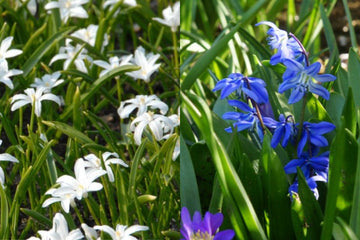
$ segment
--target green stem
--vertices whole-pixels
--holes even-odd
[[[78,208],[77,207],[76,205],[74,208],[74,209],[77,216],[80,222],[80,223],[84,223],[84,221],[82,217]]]
[[[177,41],[178,41],[177,38],[176,32],[172,32],[172,36],[174,49],[174,58],[175,70],[176,76],[174,77],[179,77],[179,61],[178,56]]]
[[[29,130],[30,130],[29,134],[33,132],[34,121],[35,117],[35,101],[32,105],[31,116],[30,121],[30,125]]]
[[[300,121],[299,128],[299,132],[297,140],[297,144],[298,144],[301,138],[303,127],[304,120],[305,116],[306,105],[307,101],[307,95],[309,94],[305,93],[303,98],[303,102],[302,107]]]
[[[88,198],[85,198],[85,201],[90,212],[94,220],[97,225],[101,225],[101,224],[98,218],[97,217],[95,212]]]

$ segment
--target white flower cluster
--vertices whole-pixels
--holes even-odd
[[[56,188],[52,188],[45,193],[45,194],[53,196],[45,200],[42,206],[46,207],[56,202],[61,202],[62,209],[67,213],[69,213],[70,205],[74,207],[75,205],[75,198],[79,200],[83,198],[87,198],[89,192],[98,191],[103,188],[102,184],[94,181],[101,176],[107,174],[110,182],[114,182],[114,176],[110,164],[119,164],[125,167],[129,167],[124,161],[120,159],[117,153],[106,152],[102,154],[102,160],[97,157],[93,154],[89,154],[83,158],[80,158],[76,160],[74,168],[75,178],[71,176],[67,175],[63,175],[57,179],[56,183],[60,184],[60,187]],[[105,171],[102,166],[101,160],[105,167]]]
[[[3,161],[7,161],[17,163],[19,162],[16,158],[11,155],[7,153],[4,153],[0,154],[0,162]],[[1,166],[0,167],[0,183],[1,187],[5,188],[4,183],[5,185],[5,177],[4,172]],[[0,140],[0,145],[2,144],[2,140]]]
[[[45,230],[39,230],[38,233],[42,238],[32,237],[28,238],[28,240],[75,240],[84,239],[93,240],[101,240],[96,231],[97,229],[106,233],[110,236],[112,240],[132,240],[137,239],[130,234],[141,231],[145,231],[149,229],[147,226],[138,225],[134,225],[129,227],[124,225],[117,224],[116,228],[115,230],[109,226],[106,225],[90,227],[86,223],[81,224],[82,229],[84,233],[78,228],[73,230],[69,232],[68,224],[64,216],[60,213],[56,213],[53,219],[53,225],[51,229],[47,231]]]
[[[130,125],[130,129],[134,134],[134,140],[137,145],[141,144],[143,134],[147,126],[157,141],[169,138],[173,133],[175,127],[179,126],[180,122],[180,118],[178,114],[173,114],[169,116],[165,116],[168,110],[168,106],[163,102],[155,95],[137,95],[135,98],[127,100],[121,102],[118,111],[120,118],[129,118],[129,115],[137,109],[136,117],[132,121]],[[178,149],[175,149],[176,153],[172,156],[175,160],[178,154]],[[157,108],[160,114],[154,113]]]
[[[23,73],[23,71],[17,69],[13,69],[9,70],[8,63],[6,59],[14,57],[19,55],[22,54],[22,51],[17,49],[9,49],[13,40],[13,36],[12,38],[11,36],[6,38],[1,42],[0,47],[0,82],[4,83],[6,85],[11,89],[15,88],[10,78],[11,77],[17,75],[19,75]]]

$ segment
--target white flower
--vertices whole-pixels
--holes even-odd
[[[22,0],[23,3],[28,2],[27,3],[27,7],[30,13],[34,16],[36,13],[37,9],[37,5],[36,0],[30,0],[27,2],[27,0]]]
[[[90,24],[87,28],[83,28],[78,30],[71,34],[71,36],[78,38],[88,43],[92,46],[95,46],[96,36],[98,29],[98,25]],[[108,43],[107,38],[107,34],[105,34],[103,45],[104,46],[106,46]],[[71,39],[67,39],[68,42],[71,42]]]
[[[94,180],[103,175],[107,172],[103,170],[91,169],[86,172],[83,158],[79,158],[76,162],[74,168],[75,178],[68,175],[64,175],[58,178],[56,182],[60,183],[61,187],[67,187],[72,188],[75,192],[75,197],[79,200],[88,196],[88,192],[98,191],[103,188],[102,184],[94,181]]]
[[[15,69],[9,70],[8,68],[8,64],[6,60],[4,59],[0,59],[0,82],[2,82],[6,85],[11,89],[15,88],[10,78],[11,77],[17,75],[19,75],[23,73],[23,71]]]
[[[149,82],[150,80],[150,76],[159,69],[159,68],[161,64],[155,64],[157,60],[160,56],[159,54],[154,55],[153,53],[146,54],[145,49],[140,46],[135,50],[134,59],[131,60],[134,64],[141,67],[139,70],[125,73],[127,74],[127,75],[132,77],[136,80],[137,79],[141,79],[145,81],[145,82]]]
[[[120,1],[121,0],[108,0],[104,3],[103,7],[104,9],[108,6],[110,6],[108,5],[112,6],[116,3]],[[137,4],[135,0],[124,0],[123,3],[124,4],[130,6],[136,6],[136,4]]]
[[[172,159],[174,162],[180,154],[180,139],[177,139],[173,152]]]
[[[38,88],[45,88],[44,92],[47,93],[51,91],[51,89],[59,85],[65,81],[62,79],[57,79],[60,77],[61,73],[57,71],[51,74],[45,74],[41,79],[39,78],[35,78],[35,82],[30,85],[31,87]]]
[[[130,59],[131,61],[133,55],[131,54],[129,55],[124,56],[120,58],[117,57],[117,56],[109,58],[109,63],[102,60],[97,60],[93,61],[94,64],[102,68],[105,69],[100,72],[100,77],[104,75],[111,70],[124,65],[133,65],[130,63]]]
[[[52,1],[48,3],[45,5],[45,9],[48,10],[56,8],[59,8],[60,14],[60,16],[63,22],[67,22],[70,16],[71,17],[84,18],[88,18],[88,15],[86,11],[81,5],[85,4],[89,2],[89,0],[60,0],[56,1]]]
[[[93,61],[90,57],[86,55],[87,51],[78,44],[74,47],[69,44],[64,47],[60,47],[59,52],[59,53],[54,56],[51,60],[49,64],[50,65],[54,62],[60,60],[65,60],[63,67],[65,71],[76,56],[74,63],[77,69],[80,71],[87,73],[87,69],[85,65],[84,60],[86,59],[89,61]]]
[[[74,240],[83,239],[83,235],[80,229],[76,229],[69,232],[67,222],[64,216],[60,213],[56,213],[53,219],[53,228],[48,231],[41,230],[39,231],[38,232],[41,237],[41,239],[48,240]]]
[[[174,7],[169,6],[162,11],[162,12],[164,19],[156,17],[152,19],[159,22],[164,25],[171,27],[172,32],[176,32],[177,30],[177,28],[180,24],[180,2],[178,1],[172,6]]]
[[[149,95],[151,96],[143,95],[137,95],[135,98],[123,101],[120,104],[120,106],[117,111],[121,119],[122,118],[128,118],[130,113],[134,111],[137,107],[138,110],[136,115],[139,116],[146,112],[147,112],[148,108],[155,109],[159,109],[161,114],[166,114],[168,110],[168,106],[163,102],[155,95]]]
[[[166,129],[172,131],[173,127],[173,123],[168,117],[158,114],[153,114],[155,113],[149,111],[137,117],[131,122],[130,129],[132,131],[134,131],[134,139],[136,144],[139,145],[141,144],[141,138],[144,130],[148,125],[156,140],[158,141],[163,139],[164,135],[167,131],[164,132],[164,128],[166,131]]]
[[[41,113],[41,101],[46,100],[50,100],[56,102],[59,106],[61,105],[61,101],[59,97],[51,93],[44,93],[45,89],[46,88],[40,88],[36,89],[36,91],[32,88],[27,88],[27,89],[23,91],[27,94],[17,94],[12,97],[11,104],[12,104],[11,111],[14,111],[21,107],[25,105],[30,104],[35,107],[34,111],[36,115],[36,116],[40,117]]]
[[[104,232],[105,232],[111,236],[112,240],[135,240],[138,239],[130,235],[132,234],[139,231],[145,231],[150,229],[146,226],[139,225],[135,225],[128,227],[123,225],[117,224],[116,229],[116,230],[107,225],[98,226],[94,226],[94,229],[100,230]]]
[[[22,51],[17,49],[14,49],[8,50],[11,45],[12,41],[13,41],[13,37],[11,36],[6,38],[1,42],[0,47],[0,59],[2,59],[11,58],[19,55],[22,54]]]
[[[53,188],[48,190],[45,194],[49,195],[49,194],[53,196],[52,197],[45,200],[41,207],[46,207],[56,202],[61,202],[61,205],[63,209],[66,213],[69,213],[70,208],[70,204],[73,208],[74,207],[76,206],[74,199],[75,200],[76,193],[74,189],[69,187],[62,187],[58,188]]]
[[[7,161],[17,163],[19,162],[16,158],[11,155],[7,153],[4,153],[0,154],[0,162],[3,161]],[[5,179],[5,175],[3,170],[0,166],[0,185],[4,188]],[[2,140],[0,140],[0,145],[2,144]]]
[[[88,224],[82,223],[81,226],[84,231],[86,239],[89,240],[100,240],[100,236],[99,238],[98,235],[95,229],[92,228],[87,225]]]
[[[113,152],[114,153],[106,152],[102,154],[102,158],[104,162],[105,168],[110,182],[114,182],[114,175],[110,166],[110,164],[119,164],[125,167],[129,167],[128,166],[124,161],[120,159],[117,153]],[[90,154],[84,157],[85,161],[84,160],[85,167],[91,168],[99,170],[103,170],[101,163],[101,161],[98,157],[93,154]],[[109,159],[110,155],[111,156],[115,157]]]

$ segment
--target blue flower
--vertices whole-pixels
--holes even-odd
[[[319,197],[319,193],[318,193],[316,181],[323,181],[323,180],[320,176],[316,176],[316,175],[312,177],[307,179],[307,183],[310,189],[314,194],[315,198],[318,199]],[[292,198],[293,196],[293,195],[298,193],[298,182],[296,179],[295,181],[289,188],[289,193]]]
[[[263,129],[261,128],[261,124],[256,111],[254,108],[249,107],[246,103],[236,100],[230,100],[228,101],[229,105],[234,106],[245,112],[246,113],[236,112],[228,112],[224,114],[223,114],[222,118],[226,120],[232,120],[236,121],[233,125],[233,126],[238,132],[247,129],[253,130],[254,128],[258,134],[261,141],[263,140]],[[224,130],[231,133],[233,128],[229,127]]]
[[[303,52],[301,48],[295,39],[291,37],[289,38],[287,32],[278,28],[274,23],[267,21],[263,21],[256,24],[255,26],[263,24],[267,25],[271,27],[267,33],[269,35],[268,39],[267,37],[268,43],[272,50],[277,49],[277,52],[271,57],[270,62],[273,65],[283,62],[284,59],[296,59],[300,62],[302,62],[304,58],[303,57]]]
[[[326,138],[322,135],[326,133],[330,132],[335,129],[335,125],[331,123],[323,121],[324,122],[314,123],[304,122],[303,124],[303,128],[301,138],[298,145],[297,152],[298,156],[300,156],[307,142],[310,141],[311,144],[315,146],[322,147],[328,146],[328,142]]]
[[[337,78],[330,74],[326,74],[318,75],[319,70],[320,72],[321,65],[319,62],[315,62],[315,63],[309,66],[305,66],[293,60],[289,59],[285,59],[283,62],[287,68],[283,75],[283,83],[279,86],[278,90],[280,94],[289,89],[293,89],[288,102],[292,104],[302,99],[305,93],[309,91],[322,97],[328,100],[330,95],[326,88],[323,87],[317,83],[313,79],[319,82],[326,82],[333,81]]]
[[[213,91],[217,91],[222,89],[220,98],[222,99],[230,95],[231,93],[236,91],[238,95],[244,94],[248,97],[252,98],[256,103],[264,103],[268,102],[268,95],[265,82],[261,79],[253,77],[246,77],[239,73],[231,73],[228,77],[221,80],[217,82],[213,90]]]
[[[299,167],[302,171],[303,172],[306,179],[310,178],[315,175],[321,177],[323,181],[327,182],[328,177],[329,157],[329,151],[327,151],[318,156],[314,157],[310,156],[310,154],[306,152],[307,153],[302,153],[302,154],[299,159],[294,159],[292,160],[284,167],[285,173],[289,174],[298,172],[297,171],[297,167]],[[313,153],[316,154],[316,152]]]
[[[194,212],[193,221],[187,208],[183,206],[181,213],[182,226],[180,231],[183,237],[182,240],[204,239],[223,240],[232,240],[236,233],[232,230],[225,230],[217,232],[223,221],[223,217],[222,213],[212,214],[208,212],[205,213],[204,219],[202,219],[201,215],[198,211]]]
[[[286,147],[287,144],[290,139],[296,135],[296,125],[292,122],[287,120],[291,117],[291,115],[286,118],[285,118],[283,114],[280,114],[279,118],[279,122],[278,122],[271,118],[267,117],[263,117],[263,121],[265,126],[271,129],[274,129],[273,136],[271,142],[271,144],[272,148],[276,148],[276,147],[281,140],[282,140],[282,144],[281,142],[282,147]]]

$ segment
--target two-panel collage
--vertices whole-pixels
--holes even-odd
[[[31,240],[220,240],[357,240],[360,236],[360,0],[67,0],[0,0],[0,240],[26,239]]]

